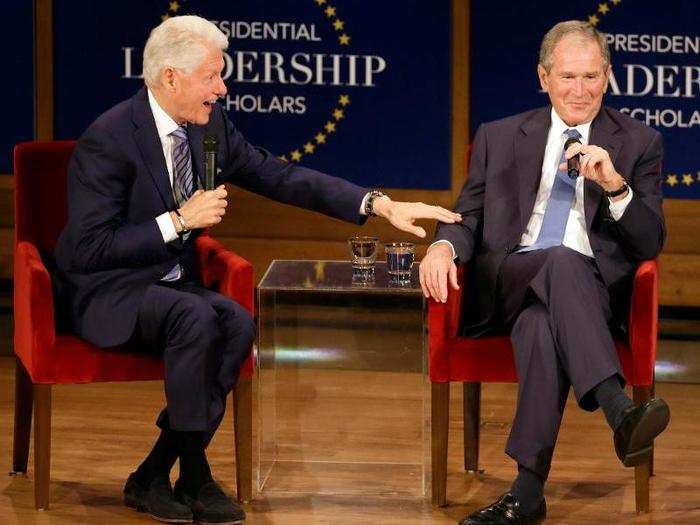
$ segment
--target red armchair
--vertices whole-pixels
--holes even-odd
[[[51,409],[51,386],[55,384],[155,380],[163,379],[163,360],[143,354],[103,351],[69,333],[58,332],[55,326],[52,284],[45,262],[52,252],[59,234],[67,219],[66,178],[68,162],[75,145],[74,141],[20,143],[14,150],[15,186],[14,315],[14,350],[16,354],[15,408],[13,452],[13,472],[27,472],[32,415],[34,411],[34,431],[35,505],[37,509],[47,509],[49,505]],[[199,269],[205,285],[233,298],[252,313],[254,284],[252,265],[206,235],[197,238],[196,246]],[[250,500],[252,496],[252,389],[253,355],[244,364],[234,395],[234,414],[237,490],[239,501]]]
[[[463,289],[456,292],[451,289],[446,303],[429,302],[429,361],[432,403],[431,437],[432,443],[432,501],[434,505],[444,505],[446,501],[447,450],[449,417],[449,383],[454,381],[463,382],[464,398],[464,440],[465,470],[477,471],[478,461],[481,382],[517,382],[512,348],[509,336],[494,336],[479,338],[458,336]],[[629,326],[629,340],[615,340],[617,349],[626,379],[632,387],[635,403],[643,402],[653,394],[658,314],[658,267],[656,261],[645,261],[638,267],[634,280]],[[653,473],[653,451],[647,463],[635,467],[635,491],[637,512],[649,510],[649,478]],[[460,285],[464,284],[464,270],[460,268],[459,275]]]

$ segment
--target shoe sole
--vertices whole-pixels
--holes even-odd
[[[155,515],[149,512],[146,506],[141,502],[135,498],[130,496],[125,495],[124,500],[124,504],[128,507],[134,509],[140,513],[147,513],[153,519],[160,522],[167,523],[194,523],[193,519],[170,518],[166,518]]]
[[[624,466],[629,467],[641,465],[647,461],[652,450],[654,438],[664,431],[668,424],[670,419],[670,412],[667,403],[659,403],[652,406],[645,414],[638,424],[637,429],[632,435],[630,439],[630,447],[631,451],[626,454],[622,461]]]
[[[207,521],[195,520],[195,524],[196,523],[200,525],[240,525],[244,523],[245,519],[241,519],[239,520],[233,521],[219,522]]]

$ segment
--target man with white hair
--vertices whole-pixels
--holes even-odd
[[[219,146],[219,182],[229,182],[270,198],[362,225],[369,214],[384,217],[399,229],[424,237],[425,231],[412,223],[421,218],[452,222],[460,220],[458,213],[420,203],[395,202],[378,191],[369,191],[343,180],[286,162],[248,143],[229,120],[216,100],[227,93],[221,76],[227,39],[211,22],[193,15],[170,18],[153,30],[145,46],[143,63],[145,86],[132,98],[103,113],[80,138],[68,169],[69,219],[55,250],[60,295],[67,306],[67,317],[77,334],[100,347],[150,348],[164,356],[166,405],[156,422],[162,431],[151,452],[130,477],[124,489],[126,504],[148,512],[156,519],[169,522],[240,523],[246,515],[214,482],[204,452],[223,416],[226,401],[254,339],[254,325],[249,313],[234,301],[204,288],[194,275],[194,241],[201,231],[220,222],[227,208],[227,192],[222,184],[209,192],[197,187],[203,164],[202,141],[206,133],[216,136]],[[168,475],[178,457],[181,472],[173,491]]]

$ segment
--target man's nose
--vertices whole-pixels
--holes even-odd
[[[227,89],[222,77],[218,77],[218,84],[216,87],[216,94],[220,97],[224,97],[227,93]]]
[[[578,78],[574,80],[574,92],[576,96],[581,96],[583,93],[583,80],[580,78]]]

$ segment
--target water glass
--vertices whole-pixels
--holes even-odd
[[[415,254],[415,247],[414,243],[406,242],[385,243],[385,248],[387,263],[387,270],[389,278],[389,282],[393,284],[404,285],[410,284],[411,280],[411,270],[413,265]]]
[[[348,243],[350,250],[353,276],[352,277],[353,282],[361,283],[374,281],[375,273],[375,265],[377,253],[378,240],[376,237],[360,236],[356,236],[348,239]]]

